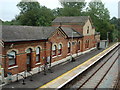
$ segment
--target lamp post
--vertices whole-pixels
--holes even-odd
[[[75,61],[75,60],[72,56],[73,52],[72,54],[73,47],[72,49],[73,45],[73,36],[74,38],[73,34],[77,32],[72,32],[72,40],[71,51],[71,61]]]

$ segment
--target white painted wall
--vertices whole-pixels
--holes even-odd
[[[108,44],[107,40],[101,40],[100,43],[100,48],[104,48],[103,49],[107,48]]]
[[[94,35],[95,33],[95,29],[93,29],[91,24],[90,20],[88,20],[83,27],[83,35],[85,36],[90,35]],[[87,31],[89,25],[89,33],[87,35]]]

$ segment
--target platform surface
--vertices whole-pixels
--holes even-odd
[[[70,81],[77,76],[87,69],[91,66],[96,62],[106,55],[118,45],[118,44],[119,43],[115,44],[102,52],[93,57],[81,64],[67,72],[63,74],[55,79],[44,85],[39,88],[39,89],[42,88],[60,88]]]
[[[57,65],[59,66],[52,67],[53,73],[47,72],[47,75],[44,75],[43,72],[42,72],[38,74],[33,75],[33,81],[30,81],[30,77],[27,77],[27,79],[25,79],[25,83],[27,84],[23,85],[22,84],[22,80],[18,81],[20,82],[15,82],[11,83],[8,85],[3,86],[3,88],[38,88],[47,83],[51,81],[60,76],[68,71],[70,72],[70,70],[81,64],[91,58],[96,55],[102,51],[104,50],[95,50],[93,51],[92,51],[83,55],[78,58],[77,58],[75,62],[71,62],[63,64]]]

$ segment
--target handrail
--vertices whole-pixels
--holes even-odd
[[[32,77],[34,75],[30,72],[26,72],[29,73],[31,76],[30,77],[30,81],[33,81]]]
[[[23,83],[21,84],[25,85],[25,79],[24,75],[20,74],[17,74],[17,82],[18,80],[18,75],[22,76],[23,80]]]

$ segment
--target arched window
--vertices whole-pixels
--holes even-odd
[[[87,48],[89,48],[89,39],[87,43]]]
[[[16,65],[16,51],[12,51],[8,53],[9,65],[9,66],[13,66]]]
[[[28,54],[32,52],[32,49],[30,48],[26,50],[27,55]]]
[[[69,41],[68,43],[68,53],[70,53],[71,47],[71,45]]]
[[[58,46],[58,55],[61,55],[62,51],[62,45],[60,43]]]
[[[78,50],[80,50],[80,40],[78,43]]]
[[[89,40],[86,40],[85,47],[85,48],[89,48]]]
[[[52,48],[52,56],[56,56],[57,46],[55,44]]]
[[[87,34],[89,34],[89,25],[87,29]]]
[[[40,62],[40,48],[38,46],[36,49],[36,62]]]
[[[30,47],[29,50],[28,48],[26,52],[27,54],[27,64],[31,64],[32,54],[32,49]]]

